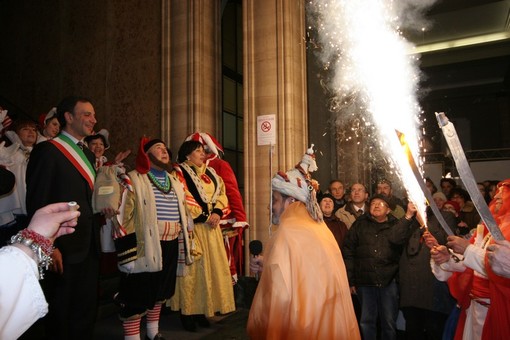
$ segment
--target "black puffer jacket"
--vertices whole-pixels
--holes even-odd
[[[364,214],[357,219],[349,230],[343,244],[342,251],[347,271],[350,286],[368,286],[385,287],[397,276],[398,272],[399,262],[402,251],[402,245],[406,243],[408,238],[413,230],[418,226],[414,219],[408,220],[404,217],[398,220],[390,214],[387,221],[382,223],[377,222],[368,214]]]

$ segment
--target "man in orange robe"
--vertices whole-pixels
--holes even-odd
[[[250,339],[361,339],[352,303],[345,267],[339,247],[333,235],[323,221],[321,212],[316,200],[316,191],[308,173],[317,169],[311,147],[299,165],[285,173],[280,171],[272,180],[272,213],[273,223],[279,226],[266,248],[263,264],[264,269],[250,311],[247,328]],[[259,264],[261,257],[255,260]]]

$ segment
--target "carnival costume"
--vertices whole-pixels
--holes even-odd
[[[191,262],[188,229],[193,229],[185,205],[185,194],[183,185],[174,173],[151,168],[147,154],[150,147],[163,141],[142,138],[136,162],[138,167],[129,173],[134,191],[125,190],[120,213],[121,218],[120,233],[125,235],[115,240],[118,255],[119,267],[122,273],[118,294],[115,299],[121,306],[119,314],[124,323],[125,336],[139,333],[141,317],[147,313],[147,329],[153,327],[152,339],[158,332],[159,316],[162,304],[174,294],[175,289],[176,275],[185,275]]]
[[[221,216],[229,212],[228,202],[223,181],[213,170],[204,165],[199,167],[188,161],[180,163],[181,173],[186,184],[186,203],[194,222],[193,238],[197,245],[196,251],[201,253],[200,257],[196,259],[189,269],[189,275],[177,278],[176,290],[174,295],[168,304],[172,310],[180,310],[182,315],[204,315],[209,318],[217,312],[224,314],[234,311],[235,307],[230,272],[224,249],[221,229],[217,227],[211,227],[206,222],[210,214],[215,213]]]
[[[492,237],[483,224],[479,224],[475,233],[470,240],[471,244],[466,249],[463,257],[457,254],[463,261],[457,263],[452,257],[446,264],[438,265],[431,260],[431,264],[434,274],[441,280],[447,280],[452,295],[456,298],[461,310],[454,339],[505,339],[510,337],[510,329],[508,325],[510,321],[510,307],[507,294],[510,294],[510,279],[499,276],[493,272],[487,262],[486,251],[487,246],[493,243]],[[504,196],[502,207],[496,212],[496,198],[490,203],[489,207],[497,223],[506,239],[510,239],[510,197]],[[504,180],[497,185],[503,191],[502,195],[508,195],[508,187],[510,180]]]
[[[196,132],[185,139],[192,140],[200,142],[205,147],[209,149],[207,165],[215,170],[217,175],[221,177],[224,182],[226,194],[229,203],[230,213],[222,217],[220,224],[224,240],[225,249],[227,256],[233,281],[236,282],[239,275],[243,273],[243,230],[249,227],[247,220],[242,197],[240,193],[237,180],[231,165],[220,157],[223,153],[223,148],[215,138],[208,133],[200,132]]]
[[[294,198],[299,201],[289,205],[280,217],[280,225],[266,247],[263,272],[256,291],[250,311],[247,328],[250,339],[360,339],[358,327],[352,303],[345,267],[339,247],[331,232],[322,220],[322,214],[316,201],[314,184],[308,173],[317,169],[311,147],[299,165],[285,173],[280,171],[272,180],[273,190]]]

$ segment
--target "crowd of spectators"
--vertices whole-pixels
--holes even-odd
[[[50,306],[49,313],[39,324],[40,336],[59,338],[91,336],[97,307],[97,283],[101,256],[100,229],[108,227],[113,247],[123,277],[116,301],[119,305],[126,339],[140,338],[140,319],[147,315],[147,338],[162,339],[158,326],[161,309],[165,306],[180,312],[183,328],[194,332],[197,326],[209,327],[208,318],[217,313],[229,313],[235,310],[233,288],[242,269],[242,232],[248,225],[233,172],[220,157],[223,148],[212,136],[197,132],[181,145],[177,164],[172,164],[170,151],[162,140],[154,139],[141,142],[137,157],[137,169],[126,175],[122,163],[131,151],[120,152],[111,163],[103,153],[110,148],[109,133],[105,128],[95,133],[96,117],[92,101],[82,97],[68,97],[36,121],[21,119],[12,120],[0,107],[0,168],[14,178],[13,188],[0,195],[0,243],[5,246],[18,239],[36,211],[51,203],[66,201],[77,201],[81,212],[74,232],[55,241],[47,278],[41,285]],[[440,338],[449,331],[448,319],[460,309],[462,313],[455,331],[465,337],[483,338],[495,332],[484,325],[494,323],[492,286],[507,284],[501,277],[509,276],[505,260],[507,243],[494,241],[484,227],[468,192],[452,178],[442,178],[438,186],[428,177],[426,184],[442,216],[441,220],[428,209],[425,217],[417,218],[415,204],[396,195],[391,181],[383,177],[371,185],[372,194],[367,183],[346,183],[338,179],[332,180],[325,191],[317,196],[324,221],[342,252],[359,328],[364,339],[396,339],[399,309],[405,320],[405,338]],[[508,181],[488,180],[477,184],[499,225],[506,227]],[[97,196],[105,195],[106,187],[94,187],[96,175],[104,172],[107,167],[118,167],[120,195],[109,206],[98,208],[94,203]],[[464,292],[451,288],[469,274],[474,278]],[[444,219],[455,235],[447,235],[440,222]],[[72,301],[76,294],[86,298],[78,307]],[[141,286],[148,287],[144,294],[138,294]],[[235,216],[231,214],[233,210],[242,213]]]
[[[324,214],[324,220],[335,236],[342,251],[353,296],[353,301],[363,339],[395,339],[398,327],[408,339],[434,339],[441,338],[446,327],[448,318],[456,305],[456,301],[450,292],[446,281],[436,277],[431,269],[431,249],[424,243],[424,236],[431,235],[440,244],[445,245],[455,237],[469,242],[481,221],[467,191],[451,178],[442,178],[439,189],[429,177],[426,181],[427,187],[448,226],[455,233],[450,238],[428,206],[425,227],[414,217],[410,208],[413,204],[394,196],[391,181],[383,178],[373,184],[374,190],[370,196],[365,183],[354,183],[346,188],[343,198],[345,204],[337,210],[332,218],[330,211],[334,201],[329,187],[319,198],[320,206]],[[490,184],[498,181],[485,181],[480,188],[482,196],[489,201]],[[403,313],[404,325],[397,325],[398,309]],[[344,183],[334,179],[331,183],[341,183],[343,189]],[[338,232],[346,228],[347,232]]]

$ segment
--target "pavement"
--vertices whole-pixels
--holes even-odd
[[[203,328],[197,327],[197,332],[190,332],[186,331],[182,328],[178,312],[167,311],[163,311],[160,320],[159,328],[161,333],[166,340],[221,340],[225,339],[234,340],[241,340],[248,339],[246,332],[246,324],[248,316],[248,309],[239,309],[227,315],[219,315],[208,319],[212,325],[208,328]],[[114,306],[111,306],[111,310],[105,311],[107,307],[102,310],[96,323],[94,335],[94,340],[123,340],[123,330],[121,321],[119,320]],[[141,324],[141,339],[145,339],[145,317]]]
[[[256,283],[253,278],[242,277],[236,286],[238,291],[236,301],[237,311],[226,315],[217,315],[209,319],[211,326],[208,328],[203,328],[197,327],[197,332],[189,332],[183,329],[180,320],[179,313],[171,311],[167,308],[163,309],[161,314],[159,328],[160,332],[166,340],[194,340],[198,339],[205,340],[221,340],[225,339],[234,340],[241,340],[248,339],[246,332],[246,327],[251,301],[255,292],[256,287]],[[111,273],[102,276],[100,282],[100,297],[98,313],[93,340],[119,340],[123,339],[123,330],[122,323],[118,317],[118,306],[113,303],[113,295],[118,291],[119,277],[117,271],[111,269]],[[112,257],[108,265],[108,258],[103,261],[108,268],[116,268],[116,257]],[[145,318],[143,318],[141,324],[141,340],[145,339]]]

